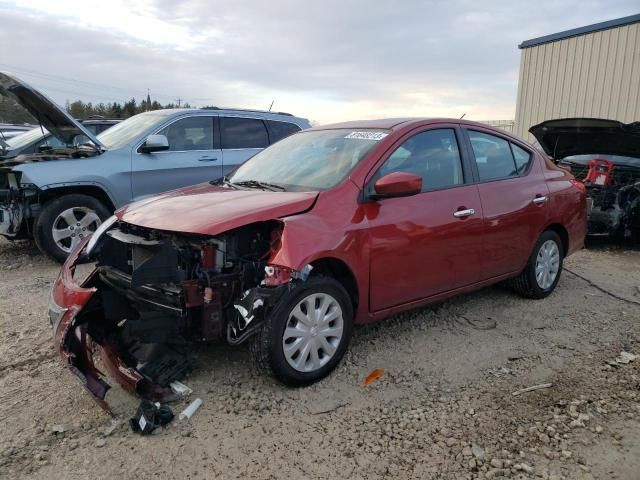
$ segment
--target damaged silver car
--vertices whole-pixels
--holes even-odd
[[[219,178],[270,144],[310,126],[307,120],[283,113],[211,108],[197,109],[166,109],[141,113],[121,122],[96,136],[91,131],[90,126],[77,121],[43,94],[11,75],[0,73],[0,95],[9,97],[22,106],[41,123],[35,134],[41,131],[43,140],[50,134],[57,142],[40,142],[37,152],[17,152],[9,145],[0,143],[0,235],[8,239],[33,238],[40,250],[60,262],[64,261],[74,247],[99,227],[112,212],[129,202],[161,192]]]

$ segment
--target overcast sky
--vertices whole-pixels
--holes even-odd
[[[196,0],[181,2],[166,0],[28,0],[15,2],[0,0],[0,70],[13,72],[60,103],[76,99],[96,102],[119,101],[146,96],[148,87],[153,98],[165,104],[178,98],[197,106],[212,105],[267,109],[273,99],[275,111],[287,111],[323,123],[350,119],[398,116],[441,116],[499,120],[514,118],[520,52],[516,46],[524,40],[640,12],[639,0],[489,1],[459,0],[436,1],[400,0],[392,1],[305,0],[233,1]]]

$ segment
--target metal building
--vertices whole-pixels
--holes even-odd
[[[520,44],[521,56],[514,134],[533,142],[533,137],[527,132],[530,127],[545,120],[572,117],[583,117],[615,119],[626,123],[640,120],[640,14],[527,40]]]

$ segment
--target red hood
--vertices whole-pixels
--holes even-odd
[[[211,235],[215,235],[251,223],[274,219],[303,212],[311,208],[317,198],[318,192],[274,192],[258,190],[237,190],[204,184],[168,192],[133,203],[122,208],[116,214],[121,221],[153,229]]]

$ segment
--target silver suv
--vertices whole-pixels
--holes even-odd
[[[59,261],[63,261],[76,243],[94,230],[116,209],[129,202],[164,191],[220,178],[265,147],[287,136],[310,126],[308,120],[283,113],[229,109],[174,109],[150,111],[130,118],[96,136],[39,92],[12,76],[0,72],[0,94],[8,96],[19,103],[41,122],[41,126],[57,138],[63,145],[27,155],[1,157],[7,151],[6,144],[0,148],[0,235],[10,239],[33,237],[40,250]]]

